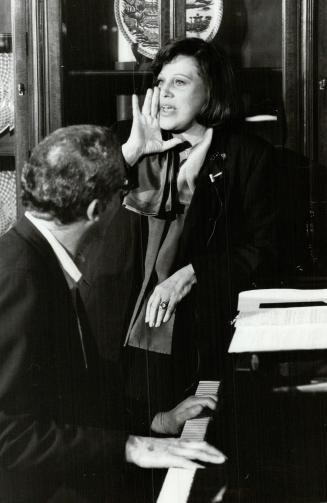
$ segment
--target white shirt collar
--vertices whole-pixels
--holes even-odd
[[[72,279],[74,283],[78,283],[82,276],[82,275],[78,268],[68,253],[65,249],[52,233],[46,226],[41,219],[34,217],[29,211],[25,211],[25,215],[29,220],[39,231],[50,245],[58,260],[64,272]]]

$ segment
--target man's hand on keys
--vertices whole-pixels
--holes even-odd
[[[157,438],[136,436],[130,435],[127,441],[125,450],[127,462],[133,463],[143,468],[184,468],[189,469],[202,468],[202,463],[222,464],[227,458],[219,450],[204,441],[192,441],[173,438]]]
[[[217,403],[217,396],[214,394],[206,394],[208,395],[194,396],[190,396],[180,403],[173,409],[166,412],[161,412],[157,413],[152,422],[151,427],[152,431],[162,434],[173,435],[178,434],[187,420],[194,419],[206,409],[215,410]]]

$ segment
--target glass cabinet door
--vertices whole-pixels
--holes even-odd
[[[11,4],[10,0],[3,0],[0,5],[0,235],[10,228],[15,221],[16,217],[16,184],[14,154],[14,95],[13,72],[12,36],[11,21]]]
[[[266,117],[261,133],[277,144],[282,144],[285,138],[285,129],[282,124],[283,113],[282,40],[283,23],[282,14],[282,0],[273,0],[269,2],[254,0],[239,0],[199,2],[195,0],[177,0],[173,2],[118,0],[113,2],[85,0],[81,3],[75,0],[62,0],[63,42],[63,74],[64,124],[83,122],[107,124],[130,115],[130,107],[124,106],[133,92],[142,93],[147,86],[151,85],[150,62],[160,44],[174,34],[201,37],[222,44],[230,55],[236,70],[241,76],[239,80],[246,115],[253,115],[253,129],[259,132],[258,121]],[[269,43],[265,43],[267,33],[269,33]],[[170,10],[166,8],[169,3]]]

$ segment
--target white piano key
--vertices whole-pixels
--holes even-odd
[[[190,469],[170,468],[166,476],[158,498],[156,503],[187,503],[193,482],[196,473],[196,469]],[[208,425],[211,419],[210,417],[201,417],[186,421],[181,436],[182,440],[202,441],[205,437]],[[217,394],[219,389],[220,383],[219,381],[200,381],[195,394],[197,396],[212,394]]]
[[[190,492],[196,471],[196,469],[188,469],[172,468],[169,469],[164,482],[161,492],[157,501],[157,503],[182,503],[187,502]]]

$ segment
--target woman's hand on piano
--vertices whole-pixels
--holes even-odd
[[[202,463],[222,464],[226,459],[223,453],[214,447],[203,441],[194,441],[171,438],[158,438],[135,436],[130,435],[127,441],[125,450],[127,462],[133,463],[143,468],[184,468],[189,469],[202,468]]]
[[[213,394],[207,394],[209,395],[195,396],[190,396],[180,403],[173,409],[169,411],[157,413],[152,422],[151,427],[152,431],[162,434],[170,434],[174,435],[179,433],[187,420],[193,419],[203,412],[203,410],[207,408],[213,411],[216,407],[217,403],[217,396]]]

